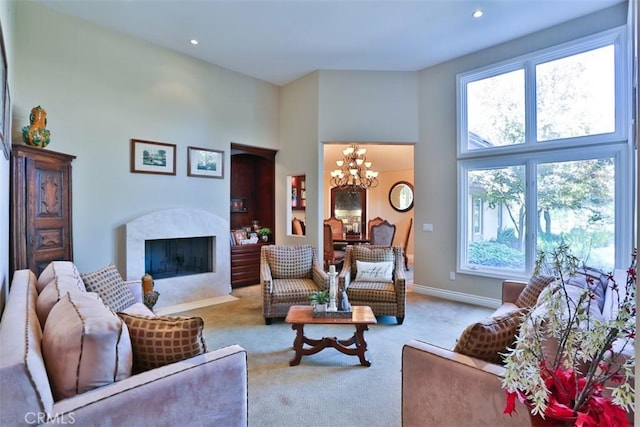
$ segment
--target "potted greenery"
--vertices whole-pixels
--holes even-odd
[[[329,301],[329,290],[323,290],[321,291],[317,291],[312,293],[309,298],[313,306],[315,311],[321,312],[326,311],[327,304]]]
[[[271,229],[267,227],[263,227],[259,229],[257,233],[261,236],[262,240],[266,242],[269,239],[269,235],[271,234]]]
[[[515,399],[521,400],[530,410],[532,419],[539,418],[562,421],[581,426],[627,425],[626,412],[633,408],[634,392],[632,381],[634,376],[635,360],[634,356],[623,356],[623,350],[633,349],[635,339],[636,251],[632,253],[632,262],[627,271],[627,283],[616,283],[611,272],[596,281],[570,252],[568,245],[562,242],[559,248],[548,253],[539,252],[534,273],[552,273],[556,280],[540,295],[539,304],[545,304],[544,310],[533,309],[525,315],[513,348],[509,348],[505,361],[505,373],[502,383],[507,395],[507,402],[504,412],[510,414],[515,411]],[[605,286],[607,291],[613,292],[618,303],[617,312],[609,318],[601,317],[593,310],[598,290],[595,286]],[[581,271],[584,275],[587,285],[585,289],[573,287],[570,282]]]

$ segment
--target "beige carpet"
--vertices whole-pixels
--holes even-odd
[[[211,349],[237,343],[248,351],[249,399],[249,426],[401,426],[401,351],[404,343],[415,338],[445,347],[453,347],[458,336],[469,323],[486,317],[492,310],[482,307],[447,301],[410,292],[407,298],[407,314],[403,325],[396,325],[395,318],[381,316],[365,335],[368,345],[367,357],[373,364],[369,368],[361,366],[357,357],[344,355],[331,348],[326,349],[312,356],[303,356],[300,366],[290,367],[288,363],[293,355],[292,344],[295,332],[281,320],[275,320],[271,326],[265,325],[262,315],[261,288],[257,285],[234,290],[233,294],[238,300],[183,312],[179,314],[200,316],[205,320],[207,346]],[[353,327],[312,325],[305,327],[306,335],[315,338],[325,336],[350,337],[353,333]]]

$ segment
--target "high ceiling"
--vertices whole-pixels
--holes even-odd
[[[335,0],[41,0],[32,0],[59,12],[78,17],[229,69],[279,85],[285,84],[314,70],[372,70],[415,71],[579,17],[624,1],[620,0]],[[476,7],[486,12],[479,20],[471,16]],[[198,39],[199,45],[191,45],[190,39]]]

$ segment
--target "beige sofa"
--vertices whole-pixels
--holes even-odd
[[[86,426],[140,426],[155,425],[170,426],[179,425],[202,426],[209,425],[244,426],[248,425],[247,386],[247,357],[244,349],[236,345],[218,349],[184,360],[136,374],[116,382],[56,401],[53,393],[42,352],[43,333],[36,311],[37,292],[36,288],[37,278],[30,270],[15,271],[0,327],[0,426],[52,424],[72,424]],[[130,285],[139,307],[143,297],[139,283]],[[144,312],[144,308],[138,308],[133,311]]]
[[[505,392],[500,385],[505,369],[500,365],[487,362],[418,340],[412,340],[404,345],[402,355],[402,423],[404,427],[419,426],[454,426],[458,427],[503,426],[532,426],[528,410],[520,401],[515,404],[517,413],[510,416],[503,413],[506,401]],[[492,317],[519,309],[515,303],[528,283],[504,280],[502,287],[502,305],[493,313]],[[615,294],[608,289],[604,297],[604,304],[610,316],[617,305]],[[620,284],[626,282],[626,272],[622,270],[615,270],[615,281]],[[633,412],[627,417],[633,426]]]

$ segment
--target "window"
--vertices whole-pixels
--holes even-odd
[[[458,122],[459,271],[502,278],[513,277],[524,278],[531,274],[537,250],[555,247],[560,240],[568,242],[577,256],[592,266],[608,270],[626,265],[632,247],[633,191],[633,154],[628,135],[628,119],[631,102],[626,48],[623,29],[619,28],[481,69],[458,75]]]

